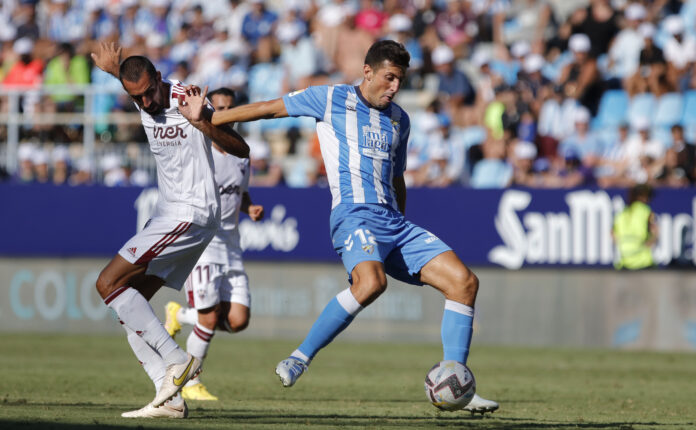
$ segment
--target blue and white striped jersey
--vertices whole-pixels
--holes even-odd
[[[398,210],[392,178],[402,176],[405,168],[407,145],[410,129],[410,121],[405,111],[393,102],[386,108],[382,110],[371,107],[363,97],[358,87],[347,85],[310,87],[284,96],[283,100],[289,116],[308,116],[317,119],[317,131],[332,196],[332,209],[341,203],[368,203],[383,204]]]

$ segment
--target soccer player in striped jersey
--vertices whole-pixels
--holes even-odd
[[[414,285],[430,285],[443,294],[445,301],[441,332],[445,360],[467,361],[471,337],[478,279],[447,245],[430,232],[405,220],[406,190],[403,176],[410,125],[408,114],[393,101],[400,88],[410,61],[409,54],[400,43],[385,39],[372,45],[367,53],[363,68],[363,80],[359,86],[341,85],[310,87],[271,101],[253,103],[226,111],[214,113],[211,122],[217,124],[294,116],[308,116],[316,119],[316,125],[332,197],[330,224],[332,241],[349,275],[351,286],[337,295],[324,309],[299,347],[275,368],[284,386],[291,387],[307,368],[316,354],[348,326],[359,312],[382,294],[387,286],[386,274]],[[466,409],[473,412],[489,412],[497,409],[499,404],[476,395]],[[203,106],[204,100],[199,96],[186,99],[194,113]]]
[[[138,109],[157,167],[159,196],[153,217],[144,228],[129,240],[101,272],[96,283],[98,293],[116,314],[127,333],[129,344],[155,385],[156,393],[154,400],[143,408],[122,414],[126,418],[155,418],[159,417],[186,418],[187,404],[177,395],[184,385],[200,371],[201,361],[181,349],[169,335],[147,301],[165,284],[179,290],[217,230],[220,222],[220,195],[215,181],[211,150],[212,140],[236,157],[248,157],[249,146],[230,126],[218,127],[210,123],[212,110],[198,105],[195,121],[183,100],[184,94],[198,92],[177,82],[164,80],[148,58],[133,55],[121,62],[121,48],[114,44],[102,43],[92,57],[98,67],[118,78]]]

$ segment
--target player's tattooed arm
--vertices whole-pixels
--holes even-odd
[[[96,54],[95,52],[91,53],[91,57],[97,67],[117,78],[119,78],[119,71],[122,49],[118,44],[114,43],[100,42]]]
[[[229,125],[215,126],[211,122],[213,111],[207,105],[206,99],[208,88],[206,85],[202,93],[198,87],[187,90],[185,100],[179,102],[179,112],[195,127],[212,140],[225,151],[240,158],[248,158],[249,154],[249,147],[242,137]]]
[[[397,176],[399,177],[394,177],[393,182],[397,203],[398,208],[400,212],[405,215],[406,203],[406,188],[405,181],[403,176]]]

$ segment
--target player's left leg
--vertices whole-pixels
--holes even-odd
[[[474,306],[479,285],[478,278],[456,255],[453,251],[449,250],[434,257],[424,265],[420,272],[420,280],[440,291],[446,299],[441,328],[441,333],[444,360],[455,360],[466,364],[469,352],[473,328]],[[465,409],[473,413],[493,412],[499,408],[498,403],[481,397],[476,393]]]

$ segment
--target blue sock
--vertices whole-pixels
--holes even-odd
[[[355,316],[362,308],[354,298],[348,289],[340,293],[329,302],[315,322],[308,334],[298,349],[301,352],[308,357],[310,362],[318,352],[318,351],[327,345],[352,322]]]
[[[444,360],[454,360],[466,364],[472,335],[474,310],[470,307],[457,302],[447,300],[445,306],[441,327],[441,335],[443,347]]]

